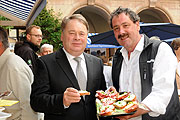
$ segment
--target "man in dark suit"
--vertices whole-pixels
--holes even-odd
[[[62,30],[61,39],[63,43],[63,48],[60,48],[57,52],[44,56],[40,57],[37,61],[37,69],[35,74],[35,78],[34,82],[32,86],[31,100],[31,104],[32,108],[36,111],[45,113],[45,120],[97,120],[96,112],[95,99],[96,90],[101,90],[99,89],[105,90],[106,88],[105,82],[103,74],[103,65],[102,60],[98,58],[88,54],[84,53],[84,50],[86,46],[87,40],[88,31],[89,27],[87,22],[83,16],[79,14],[75,14],[64,18],[62,22]],[[73,59],[77,57],[81,58],[81,65],[85,76],[84,80],[85,82],[81,85],[77,79],[76,71],[78,64],[76,60]],[[90,92],[90,95],[81,97],[78,90],[86,90]],[[83,87],[84,84],[86,88]]]

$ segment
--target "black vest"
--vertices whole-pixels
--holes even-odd
[[[161,41],[155,40],[148,40],[150,39],[146,36],[145,35],[144,44],[144,48],[140,56],[139,62],[139,66],[141,79],[141,88],[142,94],[141,92],[142,99],[141,97],[142,101],[147,95],[149,95],[152,89],[153,84],[152,81],[153,74],[152,70],[153,66],[153,60],[155,59],[157,51],[158,51],[159,43],[160,45]],[[166,112],[164,115],[161,115],[157,117],[152,117],[147,114],[142,115],[143,120],[180,120],[180,117],[177,115],[180,115],[180,108],[178,95],[177,90],[176,80],[174,83],[174,91],[171,99],[170,102],[167,107]],[[120,49],[118,49],[115,54],[113,58],[112,75],[113,84],[116,89],[119,90],[119,77],[121,69],[122,61],[123,61],[123,57],[120,51]],[[147,62],[148,61],[150,62]]]

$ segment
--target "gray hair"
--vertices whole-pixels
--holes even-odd
[[[43,52],[43,48],[51,48],[53,51],[53,45],[47,44],[43,44],[40,49],[40,52]]]
[[[135,12],[128,8],[123,8],[121,7],[117,8],[112,14],[111,12],[110,23],[111,28],[113,28],[112,24],[112,20],[114,16],[118,16],[119,14],[123,13],[129,16],[130,20],[134,23],[137,23],[135,22],[140,21],[140,18]]]
[[[5,49],[9,47],[8,35],[6,31],[1,27],[0,28],[0,41],[2,42]]]
[[[89,26],[87,20],[80,14],[72,14],[74,15],[64,17],[62,21],[61,28],[63,32],[67,24],[70,20],[77,19],[78,20],[85,25],[89,33]]]
[[[157,36],[154,36],[150,37],[150,40],[159,40],[161,39]]]

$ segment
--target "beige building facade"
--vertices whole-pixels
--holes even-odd
[[[180,26],[180,0],[47,0],[47,6],[50,10],[51,7],[57,14],[58,12],[62,13],[61,17],[62,17],[76,13],[79,13],[83,15],[87,20],[89,24],[90,28],[90,32],[94,33],[98,33],[105,32],[109,30],[111,30],[109,23],[110,13],[120,6],[125,7],[127,7],[133,10],[140,16],[141,20],[141,22],[148,23],[170,23],[179,24]]]
[[[141,22],[148,23],[172,23],[180,25],[180,0],[47,0],[47,8],[51,9],[51,8],[57,13],[62,13],[61,18],[76,13],[82,14],[87,20],[89,24],[90,29],[89,33],[100,33],[105,32],[111,30],[109,22],[111,12],[112,12],[120,6],[129,8],[136,12],[140,17],[141,18]],[[117,48],[106,48],[106,55],[108,58],[112,56]],[[89,48],[85,50],[87,53],[91,53],[91,51],[96,51],[97,49],[93,48]]]

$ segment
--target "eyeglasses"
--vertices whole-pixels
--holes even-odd
[[[41,35],[31,34],[29,34],[38,38],[41,38],[39,37],[43,38],[43,35]]]

